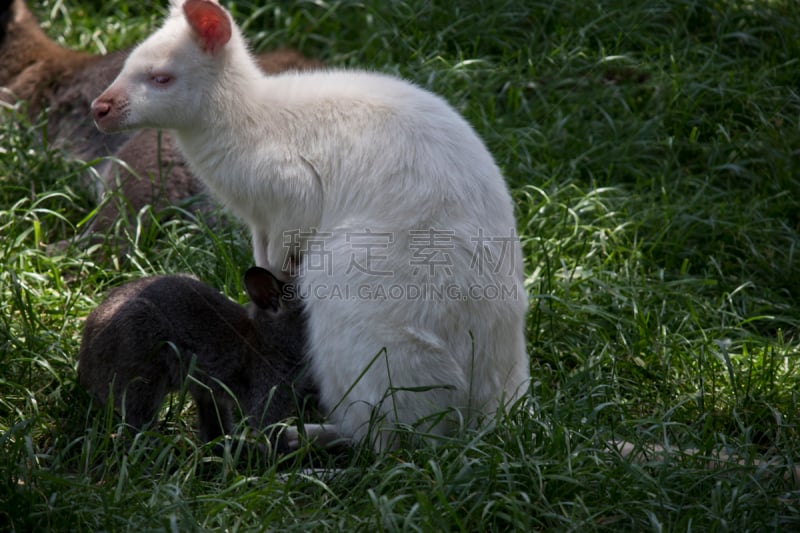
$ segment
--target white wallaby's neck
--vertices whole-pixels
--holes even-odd
[[[246,51],[240,50],[237,55],[228,59],[208,88],[203,109],[197,110],[197,123],[191,127],[176,130],[176,138],[190,163],[210,172],[212,179],[218,172],[217,166],[224,160],[229,164],[235,164],[238,158],[234,154],[248,154],[252,157],[252,149],[259,139],[263,141],[265,133],[270,129],[272,109],[259,100],[256,95],[263,94],[269,82]]]

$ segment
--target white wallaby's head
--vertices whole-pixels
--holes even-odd
[[[217,93],[224,73],[230,67],[232,56],[248,53],[237,28],[228,13],[214,0],[172,0],[170,13],[162,27],[143,42],[132,52],[115,81],[92,103],[92,115],[98,128],[106,132],[149,127],[171,129],[188,129],[197,125],[197,118],[206,111],[210,97]]]

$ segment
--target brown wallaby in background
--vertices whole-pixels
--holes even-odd
[[[139,429],[155,419],[167,393],[180,390],[184,383],[197,405],[199,436],[205,443],[232,431],[239,408],[252,427],[263,430],[293,414],[296,403],[313,394],[313,387],[304,375],[305,321],[299,299],[284,298],[284,285],[265,269],[253,266],[245,273],[245,283],[251,302],[249,310],[227,298],[215,289],[188,275],[153,276],[130,282],[115,289],[86,319],[79,355],[78,377],[80,384],[104,405],[112,394],[114,403],[130,426]],[[277,444],[279,450],[286,449],[282,438]]]
[[[23,0],[0,0],[0,102],[12,103],[25,100],[32,116],[48,108],[47,124],[49,140],[72,157],[87,161],[110,155],[125,163],[128,168],[114,161],[104,161],[97,169],[101,179],[96,188],[98,203],[110,192],[120,192],[123,202],[105,202],[86,233],[107,231],[122,215],[136,214],[143,206],[152,205],[157,210],[197,195],[204,190],[202,185],[192,174],[175,148],[171,135],[153,130],[104,134],[95,129],[90,113],[90,103],[118,74],[130,50],[119,51],[100,56],[64,48],[48,37],[41,29],[37,21]],[[260,67],[266,73],[317,68],[322,64],[293,50],[283,49],[257,56]],[[200,201],[192,205],[195,210],[208,209],[209,203]]]

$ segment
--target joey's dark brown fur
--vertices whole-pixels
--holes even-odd
[[[139,429],[155,418],[167,393],[180,390],[184,383],[196,402],[200,437],[205,442],[232,431],[239,408],[253,427],[264,428],[291,415],[297,398],[301,400],[312,392],[310,382],[304,376],[305,322],[300,302],[282,297],[282,285],[266,270],[254,266],[246,274],[245,283],[252,301],[249,311],[193,277],[182,275],[156,276],[133,281],[115,289],[87,318],[79,354],[78,382],[103,404],[112,394],[115,407],[123,413],[128,424]]]
[[[0,0],[0,100],[9,103],[25,100],[32,115],[48,108],[48,136],[55,145],[64,149],[70,156],[87,161],[100,157],[113,156],[127,165],[129,169],[112,160],[104,161],[98,168],[101,179],[96,188],[98,202],[109,192],[119,192],[122,202],[106,202],[87,232],[106,231],[123,215],[135,214],[144,206],[153,205],[157,210],[203,192],[203,186],[189,170],[169,134],[148,130],[109,135],[99,132],[93,123],[90,114],[90,103],[113,81],[129,54],[128,50],[113,52],[106,55],[94,55],[61,47],[41,30],[36,19],[22,0]],[[259,65],[266,73],[277,73],[285,70],[318,68],[322,64],[290,49],[283,49],[257,56]],[[208,208],[207,202],[201,201],[192,204],[199,209]]]

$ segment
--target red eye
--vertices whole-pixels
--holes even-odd
[[[163,86],[168,84],[172,81],[172,77],[167,74],[153,74],[149,77],[151,81],[158,85],[162,85]]]

